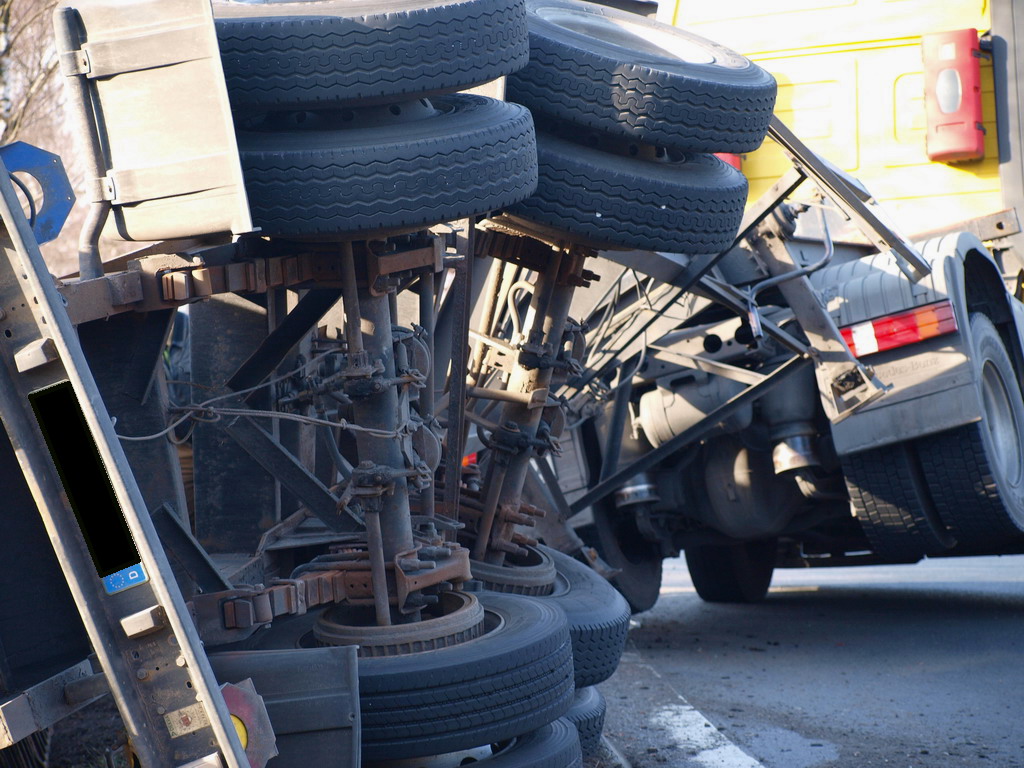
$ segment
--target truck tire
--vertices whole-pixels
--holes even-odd
[[[606,702],[599,689],[593,686],[577,690],[573,704],[565,718],[576,726],[584,757],[590,757],[597,753],[600,743],[606,712]]]
[[[607,680],[615,671],[624,648],[629,628],[630,608],[624,597],[607,581],[588,566],[561,552],[540,545],[540,550],[546,553],[553,561],[558,574],[554,591],[549,595],[537,599],[557,605],[566,615],[572,640],[575,685],[578,690]]]
[[[478,639],[437,651],[390,658],[360,658],[359,675],[362,726],[362,748],[364,759],[394,759],[445,753],[527,734],[560,717],[571,707],[573,692],[571,641],[563,615],[556,607],[528,597],[482,593],[481,598],[489,615],[500,619],[501,624]]]
[[[501,208],[527,198],[537,186],[535,137],[531,115],[522,107],[474,95],[456,94],[404,105],[407,113],[421,112],[419,119],[388,123],[379,113],[401,116],[404,109],[397,105],[356,114],[345,110],[337,114],[299,114],[300,126],[288,130],[240,131],[240,155],[253,222],[267,235],[321,238],[419,228]],[[360,125],[343,129],[346,118]]]
[[[956,543],[946,530],[935,508],[913,446],[906,443],[899,443],[845,456],[842,463],[852,510],[876,555],[886,562],[901,563],[916,562],[926,555],[942,553]]]
[[[718,253],[731,245],[739,227],[747,195],[747,181],[740,172],[711,155],[689,154],[680,162],[659,162],[613,154],[538,132],[539,179],[536,195],[507,209],[509,215],[615,246],[691,254]]]
[[[595,547],[609,566],[620,571],[611,582],[625,598],[634,614],[648,610],[655,605],[660,592],[663,558],[660,547],[643,539],[629,515],[616,512],[606,500],[593,506],[594,524],[578,531],[587,544]]]
[[[919,440],[917,449],[938,513],[957,541],[957,552],[985,554],[1002,551],[1012,539],[1021,539],[1024,532],[1024,408],[1017,376],[998,330],[984,313],[972,313],[970,317],[971,335],[975,351],[974,361],[984,412],[983,421]]]
[[[546,548],[526,546],[527,554],[522,557],[507,556],[504,565],[497,565],[477,560],[470,561],[473,578],[481,582],[485,590],[499,592],[537,596],[549,595],[553,590],[557,575],[555,563]]]
[[[772,579],[777,551],[777,540],[771,539],[731,545],[704,545],[687,547],[685,553],[688,570],[697,593],[705,602],[720,603],[752,603],[761,601],[766,595]]]
[[[363,756],[366,760],[400,759],[442,754],[502,741],[535,731],[565,714],[572,704],[574,693],[571,640],[565,616],[558,607],[530,597],[483,592],[478,596],[485,609],[485,633],[477,638],[447,648],[397,656],[360,658],[358,666]],[[315,613],[275,624],[258,634],[249,647],[255,649],[306,647],[310,642]]]
[[[433,95],[462,89],[515,72],[527,63],[529,52],[525,11],[521,0],[352,0],[322,0],[318,2],[214,3],[217,33],[229,96],[234,109],[272,109],[323,108],[331,105],[393,101],[400,95]]]
[[[531,733],[518,737],[515,742],[499,750],[492,756],[470,764],[478,765],[482,768],[581,768],[583,759],[579,739],[574,725],[563,717]]]
[[[530,64],[507,80],[506,97],[542,114],[652,144],[696,152],[749,152],[760,146],[773,113],[777,86],[771,74],[731,50],[680,29],[616,9],[574,0],[527,0],[527,14],[530,36]]]

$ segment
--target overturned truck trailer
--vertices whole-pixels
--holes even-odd
[[[419,765],[574,766],[598,748],[605,704],[595,686],[614,672],[633,611],[654,604],[662,558],[685,548],[702,596],[750,600],[762,595],[775,562],[904,562],[938,552],[1013,551],[1017,518],[993,495],[969,537],[912,494],[924,472],[907,439],[960,427],[1006,447],[1016,421],[992,417],[1021,411],[1014,376],[1018,309],[983,244],[964,234],[914,246],[885,224],[866,190],[810,151],[773,115],[776,81],[748,59],[695,35],[620,11],[568,0],[404,4],[388,13],[351,3],[81,2],[56,10],[56,38],[71,117],[84,144],[88,214],[80,237],[79,274],[52,278],[38,248],[57,234],[73,198],[56,157],[20,144],[0,149],[4,260],[0,264],[1,475],[6,493],[0,620],[0,759],[36,760],[50,725],[107,694],[125,721],[127,757],[147,766]],[[749,153],[769,134],[785,151],[793,168],[745,212],[747,180],[714,153]],[[149,243],[107,259],[103,235]],[[875,481],[877,451],[900,498]],[[818,197],[785,203],[806,180]],[[33,176],[44,193],[35,201],[18,174]]]

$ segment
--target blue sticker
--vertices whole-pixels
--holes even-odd
[[[141,563],[128,567],[107,576],[102,579],[105,590],[108,594],[114,594],[138,585],[147,581],[147,576]]]

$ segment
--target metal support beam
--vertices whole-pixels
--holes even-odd
[[[887,389],[870,370],[853,356],[820,296],[798,266],[787,245],[787,232],[774,221],[766,223],[758,235],[751,238],[761,260],[772,277],[761,284],[775,284],[794,314],[810,344],[815,362],[815,370],[826,415],[835,423],[848,416],[854,411],[881,397]],[[826,229],[826,247],[832,248]]]
[[[466,397],[469,329],[471,314],[469,304],[470,293],[472,288],[476,230],[472,218],[464,223],[467,229],[465,238],[459,238],[459,249],[462,253],[460,258],[454,262],[454,279],[449,298],[450,305],[448,311],[452,314],[453,338],[451,347],[447,423],[447,437],[444,454],[445,469],[444,514],[456,519],[458,515],[465,427],[464,413]]]
[[[168,506],[164,505],[152,512],[153,523],[171,562],[185,572],[199,590],[203,593],[219,592],[232,589],[232,584],[223,577],[209,556],[192,534],[185,523]]]
[[[312,289],[307,292],[277,326],[227,381],[227,387],[236,391],[250,388],[260,383],[276,369],[291,350],[333,306],[341,296],[341,289]]]
[[[337,498],[294,456],[250,418],[240,417],[229,417],[218,424],[243,450],[330,528],[337,531],[356,530],[355,522],[339,511]],[[240,404],[230,404],[232,408],[245,407]]]
[[[883,252],[889,250],[898,257],[897,263],[910,279],[917,281],[930,274],[931,268],[912,244],[882,220],[871,204],[872,199],[856,181],[809,149],[778,117],[773,117],[767,134],[781,146],[796,167],[814,181],[833,203],[858,225],[862,232]]]

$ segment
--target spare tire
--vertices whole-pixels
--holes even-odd
[[[355,0],[322,0],[318,2],[214,3],[217,33],[229,96],[233,107],[268,109],[322,107],[342,103],[379,103],[403,95],[431,95],[462,89],[512,73],[526,64],[529,52],[523,0]]]
[[[488,630],[482,637],[449,648],[397,657],[360,659],[359,670],[363,756],[367,759],[391,759],[439,754],[519,736],[541,727],[569,711],[573,698],[571,642],[563,616],[556,607],[528,597],[480,593],[487,614]]]
[[[715,254],[729,247],[737,234],[747,196],[747,181],[739,171],[713,156],[687,153],[672,161],[665,155],[661,161],[620,155],[544,133],[537,133],[539,176],[536,194],[506,211],[511,217],[563,230],[591,242],[631,248],[691,254]]]
[[[606,713],[606,701],[598,688],[592,686],[576,690],[573,706],[565,716],[567,720],[575,725],[579,734],[580,744],[585,757],[590,757],[597,754],[600,744]]]
[[[559,551],[541,545],[541,550],[551,557],[557,570],[557,576],[554,589],[551,594],[535,599],[559,606],[566,615],[572,640],[575,684],[577,689],[595,685],[608,679],[616,670],[627,639],[631,612],[628,603],[616,589],[590,567]]]
[[[537,184],[537,170],[534,128],[530,113],[523,107],[475,95],[456,94],[383,107],[274,116],[255,130],[242,130],[237,137],[253,223],[269,236],[332,237],[340,234],[408,230],[462,218],[509,205],[530,196]]]
[[[581,768],[582,764],[581,744],[575,726],[563,717],[529,734],[519,737],[510,745],[500,746],[495,754],[476,763],[481,768]]]
[[[485,609],[485,632],[477,638],[449,647],[396,656],[359,658],[358,670],[363,759],[390,760],[447,753],[502,741],[534,731],[566,714],[574,699],[572,644],[565,616],[557,606],[530,597],[483,592],[478,596]],[[318,614],[311,614],[277,621],[245,643],[247,648],[256,650],[309,647],[314,642],[312,628]],[[302,711],[302,699],[296,700],[297,711]]]
[[[507,80],[507,97],[538,113],[665,147],[698,152],[747,152],[758,148],[767,131],[777,95],[773,76],[731,50],[686,31],[624,11],[575,0],[527,0],[527,11],[530,39],[530,64]]]

